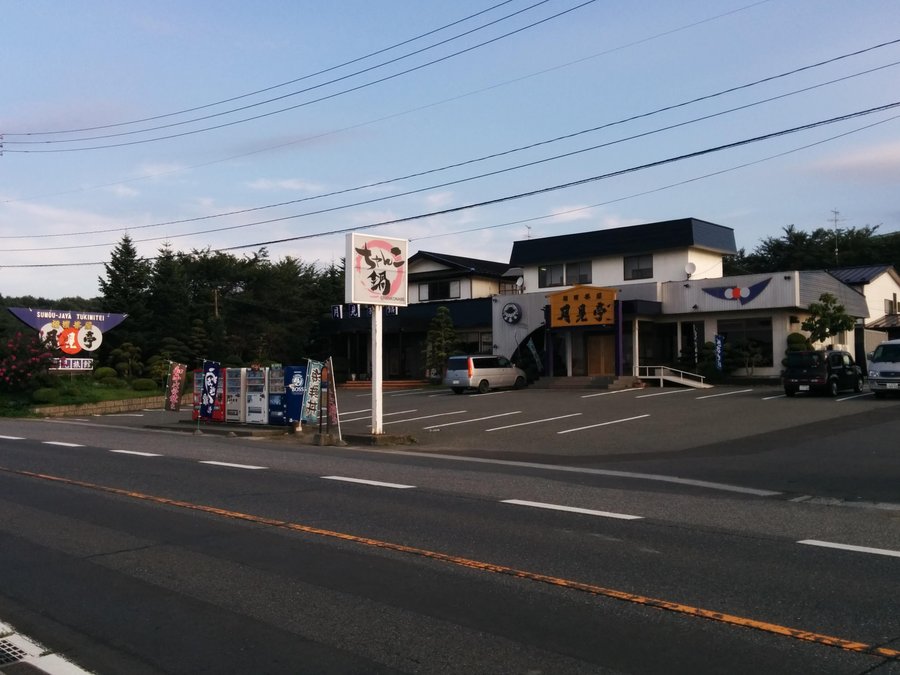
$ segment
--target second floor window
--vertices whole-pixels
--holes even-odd
[[[587,284],[592,282],[591,260],[566,263],[566,285]]]
[[[419,301],[429,301],[453,299],[458,299],[460,296],[460,284],[459,280],[449,281],[437,281],[419,284]]]
[[[624,257],[624,280],[649,279],[653,277],[653,260],[652,255],[638,255],[636,256],[628,256]]]
[[[546,287],[563,286],[564,282],[564,265],[560,263],[551,265],[543,265],[538,267],[538,285],[543,288]]]

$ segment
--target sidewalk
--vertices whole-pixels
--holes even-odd
[[[89,675],[88,671],[84,670],[60,656],[46,650],[42,645],[19,633],[11,626],[0,621],[0,675]]]

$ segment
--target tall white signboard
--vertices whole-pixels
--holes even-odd
[[[382,334],[383,306],[404,307],[408,305],[408,240],[356,233],[347,234],[345,272],[345,302],[351,304],[363,304],[372,305],[372,434],[383,434],[382,386],[383,376]]]

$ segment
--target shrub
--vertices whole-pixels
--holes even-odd
[[[135,391],[156,391],[158,387],[157,383],[152,379],[146,378],[136,378],[131,385]]]
[[[112,376],[103,378],[98,382],[105,387],[114,388],[124,388],[128,385],[125,381],[115,376]]]
[[[787,352],[810,350],[812,347],[810,341],[804,334],[797,332],[792,332],[787,337]]]
[[[95,380],[101,381],[107,378],[113,377],[114,378],[118,376],[117,372],[114,368],[108,367],[99,367],[94,371],[93,376]]]
[[[32,398],[34,402],[47,404],[54,403],[59,400],[60,393],[57,389],[49,388],[39,388],[32,393]]]
[[[47,347],[37,335],[25,335],[18,332],[13,336],[9,337],[5,343],[0,343],[0,391],[15,392],[26,392],[39,387],[41,383],[40,379],[41,375],[45,374],[52,363],[52,356]]]

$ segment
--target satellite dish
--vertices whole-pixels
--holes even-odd
[[[516,287],[521,289],[524,285],[524,277],[520,276],[516,279],[515,283]]]
[[[694,262],[689,262],[685,265],[684,270],[689,279],[696,271],[696,266]]]

